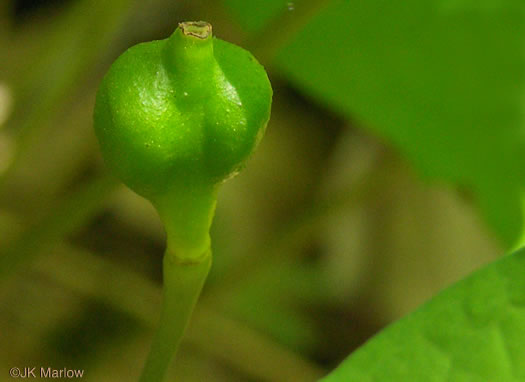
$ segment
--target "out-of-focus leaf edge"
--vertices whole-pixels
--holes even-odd
[[[331,373],[321,380],[325,382],[348,381],[497,381],[525,381],[525,247],[518,251],[502,258],[477,271],[443,291],[412,313],[387,327],[348,357]]]

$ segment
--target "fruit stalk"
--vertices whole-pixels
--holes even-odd
[[[139,382],[157,382],[162,381],[175,354],[179,345],[203,286],[211,265],[211,250],[202,258],[192,261],[180,261],[166,251],[163,262],[163,275],[164,281],[163,294],[163,307],[160,322],[156,333]]]

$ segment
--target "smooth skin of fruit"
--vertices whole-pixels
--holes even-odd
[[[98,92],[95,110],[95,128],[106,163],[126,185],[139,194],[153,202],[168,227],[172,212],[167,211],[174,198],[182,199],[181,203],[186,205],[194,199],[202,199],[203,209],[209,209],[215,200],[216,186],[240,170],[264,133],[270,114],[272,89],[264,69],[247,50],[211,36],[211,25],[201,22],[182,23],[169,39],[135,45],[117,59],[105,77]],[[187,238],[192,242],[197,238]]]
[[[214,212],[219,185],[241,169],[263,135],[270,115],[272,89],[265,70],[248,51],[212,36],[211,24],[203,22],[183,22],[168,39],[140,44],[129,49],[116,60],[103,80],[97,95],[94,117],[95,130],[106,163],[127,186],[153,203],[165,225],[167,236],[167,247],[163,265],[164,277],[164,302],[160,325],[144,370],[141,381],[161,381],[186,326],[211,264],[211,255],[209,231]]]

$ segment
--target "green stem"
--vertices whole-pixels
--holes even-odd
[[[175,354],[189,321],[192,312],[197,301],[211,265],[211,251],[197,262],[181,261],[169,254],[168,249],[164,257],[163,266],[164,285],[163,290],[163,307],[159,326],[153,340],[152,346],[144,367],[140,382],[155,382],[162,381]]]
[[[153,202],[166,230],[167,238],[167,245],[170,255],[182,262],[198,262],[200,258],[205,257],[211,246],[209,232],[215,210],[218,188],[214,185],[205,185],[188,182],[174,188],[164,195],[157,196]]]
[[[174,356],[183,335],[208,273],[211,265],[211,251],[209,231],[215,209],[217,190],[216,186],[205,186],[189,182],[176,188],[165,195],[157,197],[154,203],[165,226],[167,235],[167,247],[163,261],[163,305],[160,322],[156,333],[141,377],[140,382],[157,382],[162,381]]]

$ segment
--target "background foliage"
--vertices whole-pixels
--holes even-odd
[[[17,1],[0,3],[0,344],[0,372],[3,380],[11,366],[47,366],[85,369],[88,381],[129,381],[139,374],[159,312],[164,232],[152,207],[106,174],[92,130],[92,111],[97,85],[112,61],[128,47],[139,42],[168,37],[180,20],[203,19],[213,23],[215,35],[249,49],[266,66],[275,91],[272,118],[265,138],[244,172],[221,189],[213,232],[214,264],[203,297],[171,374],[185,381],[314,380],[336,366],[346,355],[387,324],[410,311],[441,289],[523,240],[525,164],[524,89],[524,5],[521,1],[413,0],[403,2],[339,0],[256,1],[78,0]]]

